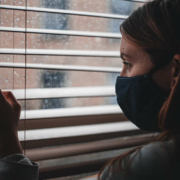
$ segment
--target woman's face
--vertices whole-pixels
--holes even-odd
[[[150,72],[155,66],[150,59],[150,56],[140,48],[133,43],[124,36],[122,36],[120,46],[120,51],[122,60],[124,64],[123,63],[123,68],[121,73],[120,76],[131,77],[146,74],[150,73]],[[165,66],[166,67],[161,68],[154,73],[153,73],[152,77],[154,81],[162,90],[166,95],[168,95],[171,89],[172,70],[173,64],[174,63],[171,63]]]

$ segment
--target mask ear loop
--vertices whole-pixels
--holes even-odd
[[[151,70],[149,74],[151,75],[155,72],[158,71],[158,70],[171,62],[172,61],[168,59],[168,60],[160,62],[156,67]]]

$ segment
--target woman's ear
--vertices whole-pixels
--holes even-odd
[[[175,54],[173,58],[173,63],[172,74],[171,89],[172,89],[177,79],[177,78],[180,74],[180,54]]]

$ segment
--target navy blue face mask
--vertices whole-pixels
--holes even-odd
[[[166,100],[167,98],[162,91],[153,81],[152,76],[151,76],[153,72],[157,70],[157,66],[156,68],[152,70],[149,74],[142,75],[131,77],[122,77],[118,76],[116,80],[115,89],[117,97],[117,101],[125,116],[133,123],[138,127],[143,130],[157,132],[162,132],[158,125],[158,118],[159,112],[163,104]]]

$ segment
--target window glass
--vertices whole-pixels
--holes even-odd
[[[111,13],[113,14],[117,14],[128,15],[126,16],[130,15],[134,8],[134,4],[132,2],[122,1],[116,0],[112,0],[110,1]],[[107,27],[111,29],[109,30],[114,33],[119,33],[119,25],[125,20],[121,19],[110,19],[110,25]]]
[[[71,110],[79,107],[78,113],[83,113],[83,107],[97,108],[102,106],[113,107],[117,107],[117,103],[115,93],[115,85],[116,77],[120,74],[122,63],[119,54],[121,35],[119,29],[120,24],[126,19],[120,17],[130,15],[131,12],[143,4],[141,3],[116,0],[27,0],[27,7],[35,7],[41,9],[46,8],[50,11],[58,10],[62,13],[0,9],[0,28],[4,28],[0,33],[0,84],[2,90],[17,90],[19,94],[17,96],[22,108],[23,114],[22,122],[26,118],[26,114],[35,113],[41,111],[42,115],[49,110],[49,112],[54,109],[62,112],[68,108]],[[97,153],[93,155],[79,156],[68,158],[54,160],[40,161],[40,167],[50,167],[56,165],[60,165],[68,163],[76,162],[93,158],[97,160],[100,154]],[[25,7],[26,0],[0,0],[1,5],[20,6]],[[45,119],[39,118],[29,119],[27,126],[21,124],[21,129],[28,129],[32,136],[30,124],[42,120],[42,124]],[[54,90],[61,92],[65,89],[67,94],[64,98],[62,93],[57,97]],[[108,157],[112,156],[112,150],[101,155],[101,157]],[[28,96],[28,92],[35,90],[35,98]],[[52,134],[54,126],[48,134]],[[79,89],[75,95],[71,95],[78,89]],[[86,95],[82,96],[81,92],[86,93]],[[16,32],[9,32],[8,27],[12,31]],[[114,155],[118,155],[116,151]],[[41,97],[42,93],[45,96]],[[25,33],[25,27],[27,28]]]
[[[66,15],[64,14],[47,13],[43,13],[43,28],[46,29],[66,30],[67,30],[68,20]],[[40,7],[55,9],[68,9],[67,3],[68,4],[67,0],[44,0],[42,1],[41,2],[42,6]],[[45,34],[44,37],[44,38],[53,39],[64,37],[62,36],[58,36]]]

